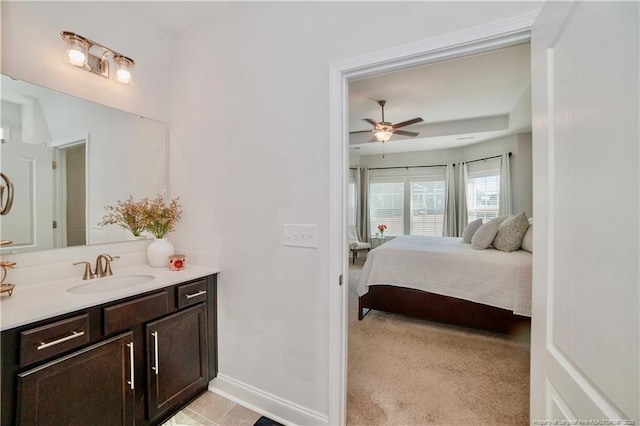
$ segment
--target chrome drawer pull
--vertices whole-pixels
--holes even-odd
[[[203,290],[199,291],[197,293],[189,294],[186,295],[186,298],[189,299],[203,295],[207,293],[206,290]]]
[[[158,375],[158,369],[159,371],[158,364],[158,332],[153,332],[151,333],[154,338],[154,356],[155,366],[151,369],[155,371],[155,375]]]
[[[130,384],[130,389],[134,390],[134,347],[133,342],[126,344],[129,348],[130,356],[130,376],[131,380],[126,383]]]
[[[41,350],[73,339],[83,336],[86,333],[83,331],[79,332],[73,331],[72,334],[62,338],[47,343],[43,342],[41,342],[40,346],[37,347],[37,350]]]

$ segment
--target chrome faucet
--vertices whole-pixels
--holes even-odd
[[[111,267],[111,262],[114,260],[119,258],[119,256],[113,256],[106,254],[100,254],[96,259],[95,269],[92,271],[90,262],[84,261],[73,262],[73,265],[84,264],[85,266],[82,280],[85,280],[103,277],[113,275]]]

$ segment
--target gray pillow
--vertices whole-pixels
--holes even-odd
[[[471,244],[473,249],[477,249],[479,250],[488,248],[492,243],[497,233],[499,225],[506,219],[503,217],[498,217],[480,226],[473,236],[471,240]]]
[[[482,217],[473,221],[468,224],[463,231],[462,238],[463,236],[463,242],[466,243],[471,243],[472,238],[475,233],[478,229],[483,223]]]
[[[529,222],[525,213],[523,212],[514,216],[510,216],[501,223],[498,227],[496,235],[493,243],[493,247],[504,252],[511,252],[520,249],[523,238],[529,226]]]
[[[522,249],[532,253],[533,251],[533,222],[531,218],[529,220],[529,226],[523,238],[521,247]]]

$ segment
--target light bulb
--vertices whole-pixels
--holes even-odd
[[[121,68],[117,70],[116,75],[117,80],[122,83],[129,83],[131,80],[131,74],[129,70],[122,68]]]
[[[380,132],[376,132],[374,135],[378,141],[383,142],[385,142],[389,140],[393,133],[389,131],[378,131]]]
[[[393,134],[393,126],[386,122],[381,122],[376,128],[374,135],[377,140],[381,142],[385,142],[389,140]]]
[[[130,70],[134,64],[133,60],[122,56],[116,55],[118,56],[113,57],[117,67],[116,74],[116,79],[120,82],[126,84],[131,82],[131,74]]]
[[[73,46],[68,49],[67,52],[68,59],[71,64],[75,66],[82,67],[86,64],[86,58],[87,58],[85,53],[82,49],[77,46]]]
[[[89,41],[73,33],[63,32],[62,35],[68,46],[66,51],[67,55],[67,60],[73,65],[79,67],[86,67],[88,56],[88,50],[90,45]]]

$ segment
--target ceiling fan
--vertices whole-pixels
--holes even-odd
[[[419,117],[408,120],[395,124],[385,121],[384,114],[384,107],[386,103],[386,100],[380,100],[376,102],[380,105],[382,112],[382,122],[377,122],[372,119],[367,118],[363,119],[375,127],[370,130],[356,131],[350,132],[350,134],[365,133],[372,132],[374,136],[371,141],[377,140],[384,143],[390,139],[393,134],[396,134],[406,136],[415,137],[419,135],[419,133],[402,130],[397,129],[424,121]]]

